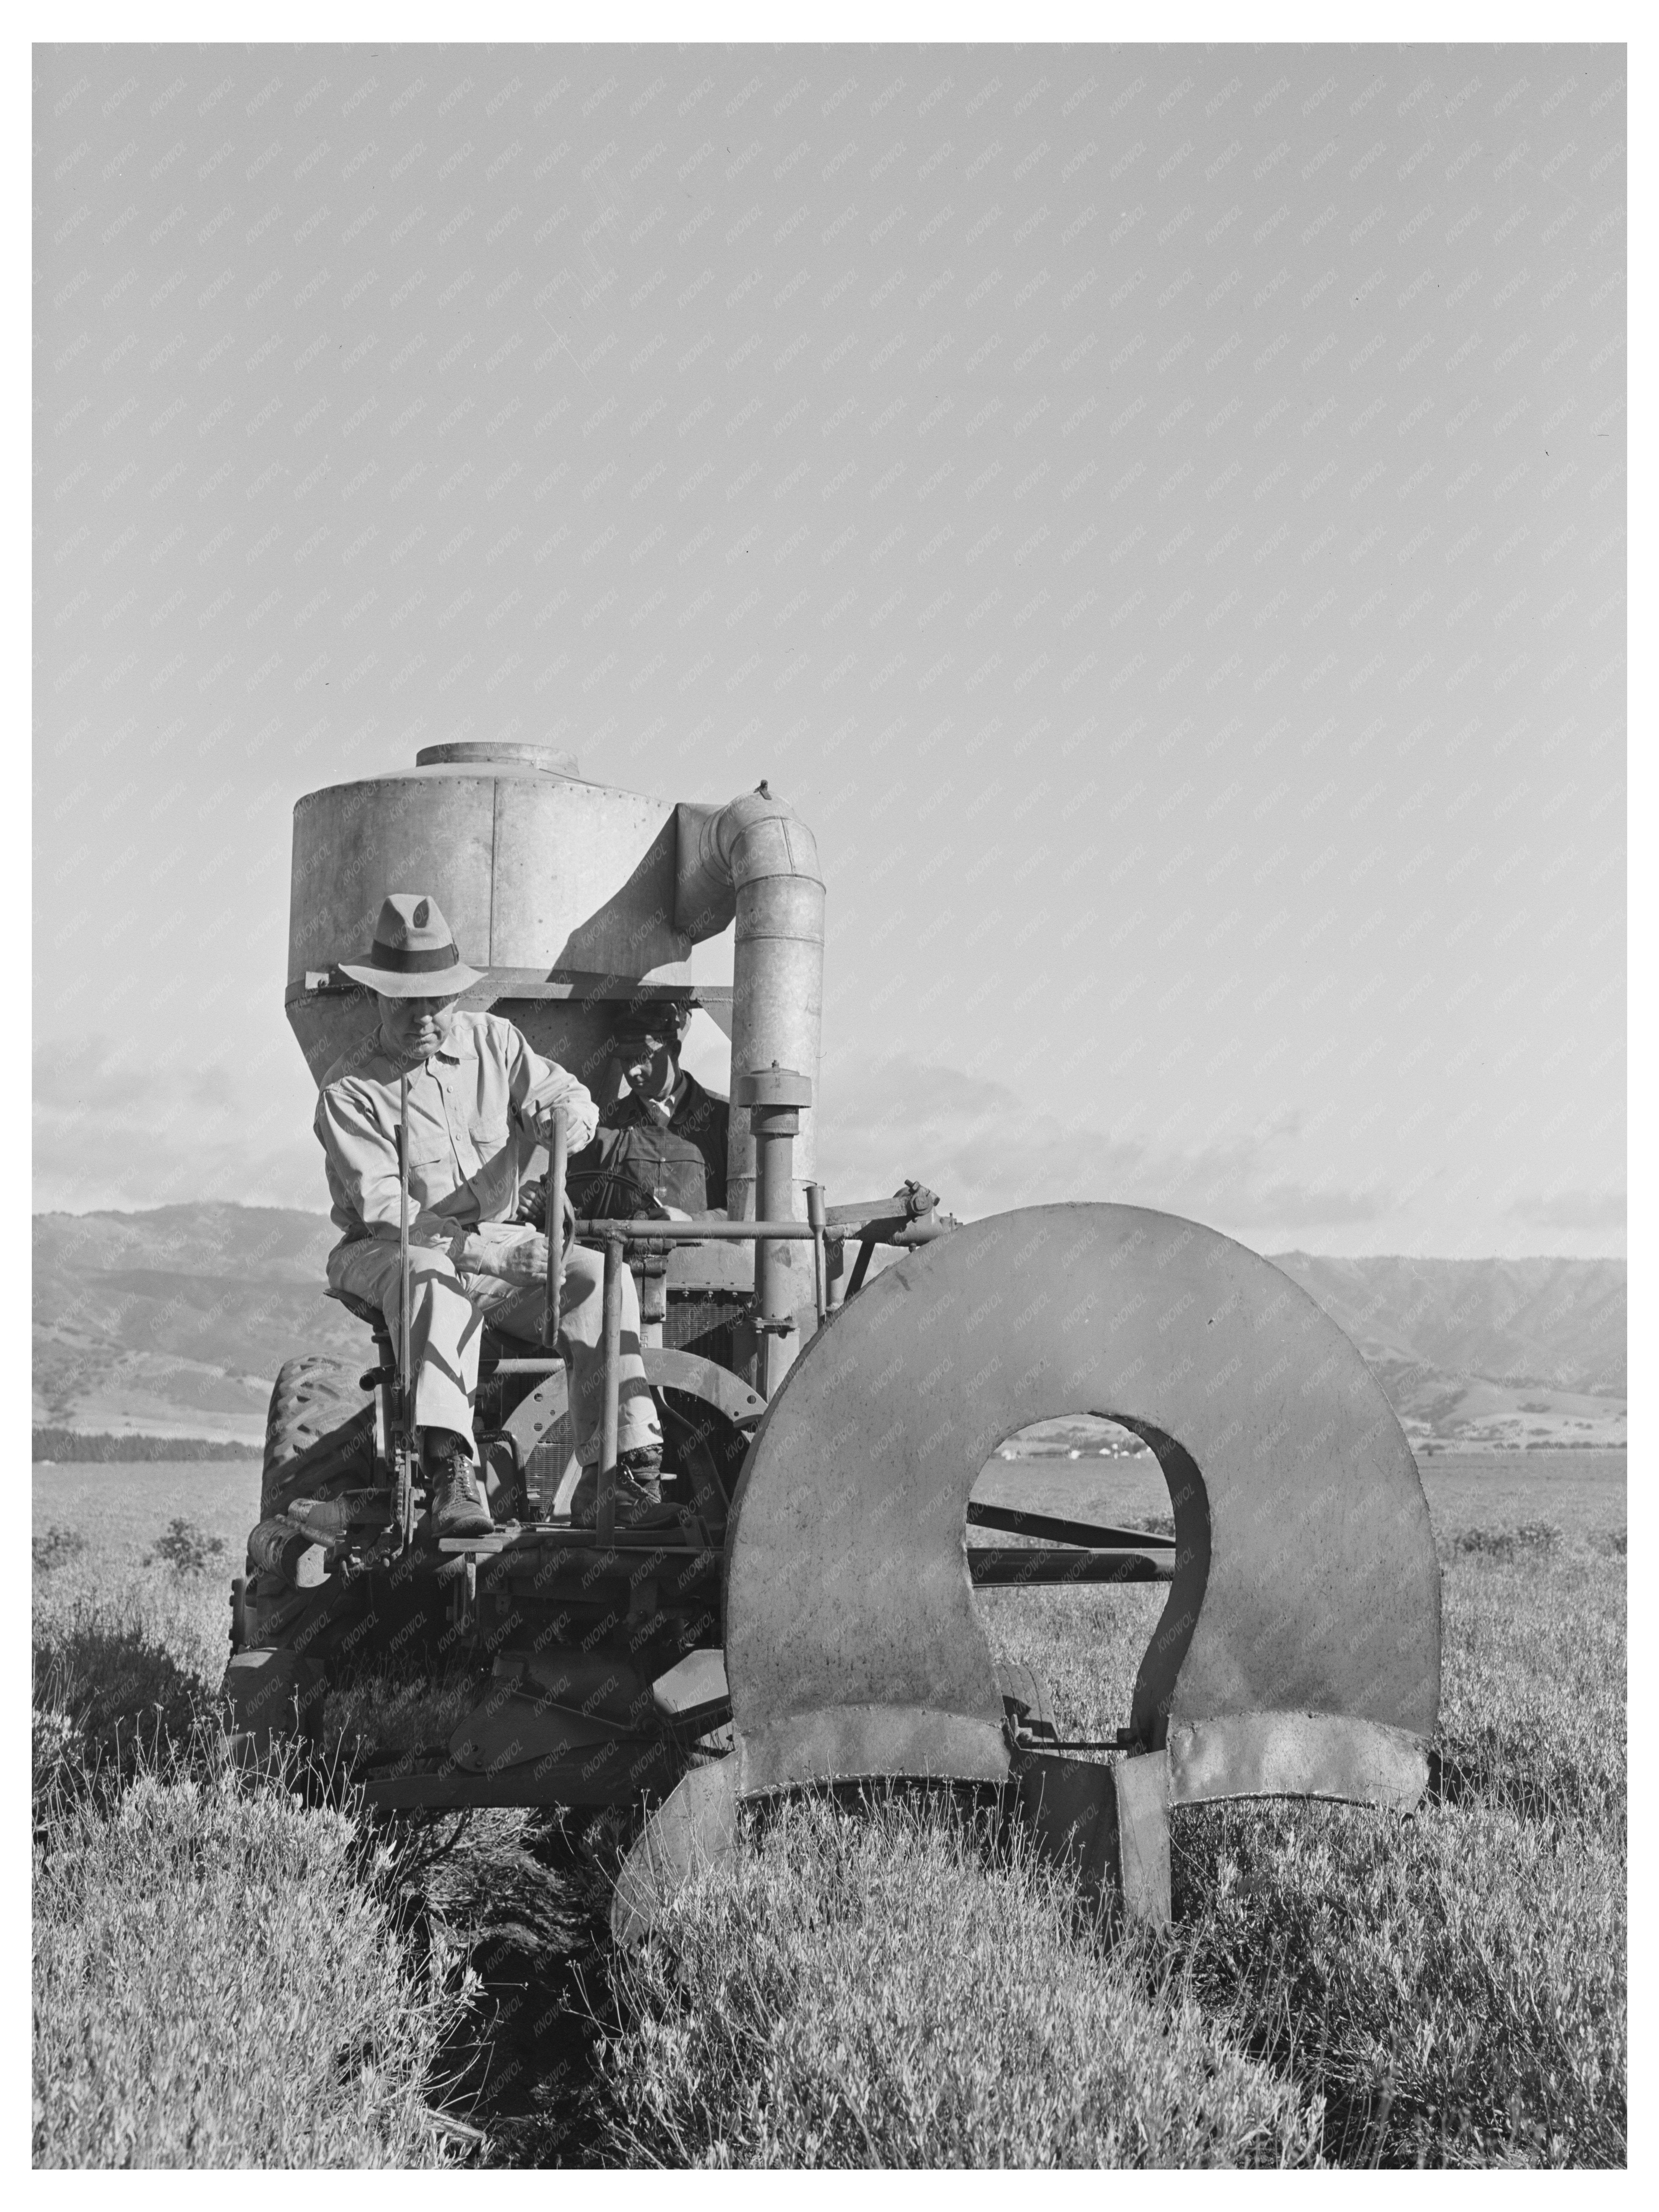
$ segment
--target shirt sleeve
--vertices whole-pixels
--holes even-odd
[[[401,1184],[395,1143],[377,1124],[365,1101],[340,1084],[325,1088],[319,1096],[314,1126],[327,1161],[330,1182],[338,1201],[360,1221],[369,1237],[396,1242],[400,1231]],[[444,1247],[460,1264],[460,1249],[471,1225],[432,1209],[412,1211],[409,1227],[410,1245]]]
[[[538,1115],[550,1107],[562,1104],[567,1109],[568,1151],[572,1155],[591,1145],[599,1126],[599,1109],[586,1088],[564,1068],[535,1053],[515,1028],[509,1026],[514,1044],[509,1061],[509,1079],[513,1115],[522,1128],[532,1132]]]

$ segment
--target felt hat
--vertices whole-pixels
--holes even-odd
[[[386,897],[377,922],[374,944],[361,963],[340,963],[341,973],[380,994],[398,998],[452,997],[483,980],[482,974],[462,963],[449,926],[434,898],[422,892],[393,892]]]

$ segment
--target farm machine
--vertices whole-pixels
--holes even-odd
[[[353,1776],[376,1807],[629,1808],[637,1814],[611,1909],[618,1938],[639,1935],[690,1868],[736,1849],[741,1806],[811,1787],[931,1780],[985,1789],[1133,1916],[1170,1914],[1169,1813],[1175,1805],[1238,1797],[1312,1796],[1409,1809],[1425,1791],[1439,1694],[1439,1578],[1423,1491],[1408,1444],[1376,1381],[1341,1331],[1269,1262],[1200,1224],[1131,1206],[1059,1201],[957,1225],[917,1182],[876,1202],[833,1204],[814,1175],[824,893],[811,835],[765,785],[724,806],[661,801],[581,780],[573,762],[538,745],[431,746],[409,770],[312,793],[296,805],[287,1015],[316,1078],[374,1022],[374,1002],[341,975],[390,887],[430,889],[484,980],[462,1002],[501,1012],[602,1099],[617,1095],[617,1023],[624,1010],[695,991],[732,1045],[727,1207],[718,1218],[577,1217],[574,1234],[604,1250],[606,1376],[596,1524],[571,1524],[575,1465],[553,1275],[540,1342],[486,1334],[474,1424],[495,1525],[489,1534],[434,1540],[425,1515],[405,1343],[372,1306],[361,1362],[301,1354],[283,1366],[271,1399],[258,1521],[234,1592],[226,1717],[239,1756],[258,1763],[283,1735],[316,1736],[329,1686],[366,1668],[471,1672],[471,1706],[443,1743],[371,1756]],[[1044,1682],[995,1656],[975,1591],[1139,1583],[1168,1586],[1122,1727],[1107,1740],[1064,1738]],[[979,1501],[975,1482],[1005,1440],[1045,1418],[1103,1416],[1142,1439],[1167,1479],[1173,1535]],[[614,1509],[623,1269],[639,1290],[640,1352],[665,1432],[664,1495],[684,1508],[672,1528],[619,1526]],[[693,948],[732,932],[731,983],[693,982]],[[561,1219],[567,1166],[561,1128],[546,1160],[546,1220]]]

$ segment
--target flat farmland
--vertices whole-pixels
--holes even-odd
[[[242,1459],[227,1462],[73,1464],[38,1463],[32,1471],[32,1534],[42,1539],[52,1526],[68,1528],[86,1540],[86,1565],[113,1574],[138,1566],[149,1547],[175,1518],[185,1520],[225,1544],[226,1576],[240,1571],[246,1537],[258,1518],[260,1468],[258,1461]]]
[[[260,1469],[253,1461],[93,1465],[36,1464],[32,1474],[32,1532],[38,1538],[56,1523],[86,1537],[88,1562],[114,1571],[135,1565],[173,1518],[181,1517],[225,1540],[228,1553],[235,1553],[258,1517]],[[1552,1522],[1565,1534],[1625,1529],[1627,1455],[1625,1450],[1577,1450],[1419,1455],[1418,1464],[1437,1535],[1449,1538],[1467,1528]],[[973,1493],[984,1502],[1027,1505],[1034,1510],[1139,1526],[1170,1514],[1161,1470],[1150,1453],[1068,1455],[1046,1449],[989,1462]]]
[[[1419,1453],[1418,1465],[1437,1537],[1446,1540],[1469,1528],[1514,1527],[1539,1521],[1557,1526],[1563,1534],[1623,1530],[1626,1525],[1626,1451],[1577,1449]],[[1169,1499],[1160,1468],[1150,1452],[1106,1455],[1083,1447],[1076,1458],[1052,1449],[990,1461],[975,1488],[975,1498],[988,1503],[1026,1505],[1036,1510],[1139,1526],[1169,1514]]]
[[[1086,1912],[1066,1881],[952,1807],[892,1799],[860,1815],[818,1800],[755,1824],[738,1868],[694,1884],[647,1951],[618,1961],[605,1940],[605,1879],[586,1841],[529,1814],[474,1814],[457,1832],[237,1790],[215,1760],[213,1703],[226,1652],[228,1583],[258,1506],[255,1462],[34,1468],[35,2163],[43,2165],[1619,2166],[1626,2157],[1625,1453],[1432,1453],[1420,1462],[1443,1572],[1445,1651],[1437,1789],[1408,1821],[1356,1807],[1271,1803],[1182,1809],[1173,1824],[1176,1924],[1162,1937],[1114,1930]],[[1145,1586],[983,1593],[992,1641],[1046,1677],[1063,1730],[1094,1735],[1118,1725],[1164,1592]],[[994,1459],[975,1495],[1067,1516],[1166,1526],[1170,1503],[1155,1462],[1111,1444]],[[173,1522],[224,1547],[181,1571],[151,1557]],[[373,1732],[376,1705],[331,1701],[331,1725]],[[279,2036],[283,2066],[249,2069],[239,2053]]]
[[[1419,1458],[1419,1466],[1437,1536],[1455,1538],[1461,1534],[1541,1523],[1558,1528],[1565,1537],[1623,1536],[1626,1527],[1627,1451],[1573,1450],[1444,1454]]]

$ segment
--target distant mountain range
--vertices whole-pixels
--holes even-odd
[[[1340,1326],[1369,1362],[1411,1437],[1459,1443],[1623,1443],[1626,1440],[1627,1264],[1622,1260],[1555,1258],[1453,1260],[1381,1256],[1340,1260],[1293,1252],[1273,1260]]]
[[[272,1378],[285,1358],[312,1349],[368,1363],[368,1332],[325,1294],[324,1262],[337,1233],[322,1215],[212,1202],[138,1212],[33,1216],[33,1421],[80,1430],[258,1440]],[[1332,1259],[1292,1252],[1274,1260],[1344,1328],[1371,1365],[1413,1439],[1445,1443],[1622,1443],[1625,1434],[1626,1268],[1623,1260]]]
[[[325,1261],[338,1234],[326,1217],[287,1209],[195,1202],[134,1213],[38,1214],[33,1217],[33,1395],[35,1421],[84,1430],[259,1439],[271,1384],[281,1362],[298,1351],[316,1350],[368,1361],[368,1333],[325,1294]]]

